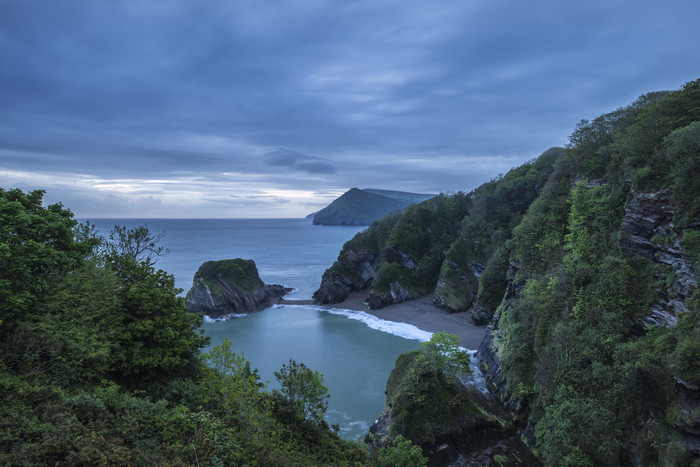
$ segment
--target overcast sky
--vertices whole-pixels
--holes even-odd
[[[0,0],[0,187],[47,190],[46,202],[62,202],[80,217],[300,217],[317,210],[351,187],[390,189],[426,193],[467,191],[553,147],[563,146],[577,123],[628,104],[645,92],[676,89],[700,76],[700,1],[696,0],[420,0],[288,0]]]

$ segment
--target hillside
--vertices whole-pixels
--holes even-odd
[[[393,211],[401,210],[411,204],[425,200],[434,195],[429,195],[394,191],[369,189],[363,190],[352,188],[335,200],[327,207],[314,214],[313,221],[314,225],[370,225],[373,221],[382,217]]]
[[[429,294],[446,310],[472,313],[475,321],[490,325],[478,356],[494,392],[519,421],[522,437],[545,465],[699,465],[700,456],[700,295],[697,284],[700,261],[700,103],[700,79],[677,91],[649,93],[626,107],[578,124],[566,148],[552,148],[534,160],[468,193],[437,197],[377,221],[346,243],[336,262],[324,274],[320,288],[313,297],[320,303],[341,302],[350,291],[365,291],[371,309]],[[396,433],[410,438],[411,430]]]

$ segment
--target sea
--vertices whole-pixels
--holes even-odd
[[[226,321],[207,320],[202,327],[211,338],[211,346],[219,345],[227,337],[232,343],[232,350],[245,356],[271,389],[279,387],[273,374],[291,359],[323,374],[330,396],[326,420],[329,425],[338,425],[342,437],[346,439],[361,439],[384,410],[386,381],[400,353],[416,349],[432,335],[411,325],[381,320],[367,313],[335,308],[294,305],[277,305],[262,311]],[[169,248],[169,253],[158,258],[155,267],[172,274],[183,295],[191,288],[194,275],[204,261],[237,258],[254,260],[263,281],[270,284],[279,284],[295,289],[285,298],[301,300],[310,299],[320,284],[322,274],[336,259],[343,245],[365,227],[331,226],[316,226],[308,219],[89,219],[101,235],[107,236],[115,224],[131,228],[145,224],[153,234],[165,233],[159,245]]]

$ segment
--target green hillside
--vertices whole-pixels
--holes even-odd
[[[534,160],[468,193],[437,197],[375,222],[348,242],[332,267],[327,270],[315,298],[321,302],[341,301],[346,291],[365,290],[371,308],[421,295],[432,294],[436,303],[451,311],[469,311],[476,321],[491,325],[479,354],[494,390],[518,418],[522,436],[545,465],[700,465],[700,293],[697,285],[700,255],[700,80],[696,80],[677,91],[649,93],[625,107],[577,125],[566,148],[552,148]]]
[[[382,217],[393,211],[403,210],[406,206],[433,196],[412,193],[382,190],[361,190],[357,188],[352,188],[335,200],[327,207],[317,212],[313,218],[314,225],[370,225],[373,221]]]

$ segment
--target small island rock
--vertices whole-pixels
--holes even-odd
[[[206,262],[201,265],[194,277],[192,289],[188,293],[186,298],[189,312],[202,313],[214,318],[230,315],[243,314],[261,310],[270,306],[293,289],[277,285],[265,284],[259,276],[257,268],[253,260],[246,260],[241,258]]]

